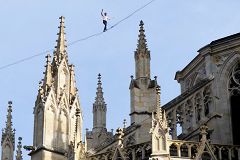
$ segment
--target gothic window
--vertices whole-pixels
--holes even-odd
[[[177,156],[178,155],[177,152],[177,148],[176,144],[172,144],[170,147],[170,156]]]
[[[231,95],[239,95],[240,93],[240,62],[239,64],[235,66],[231,74],[230,75],[229,90]]]
[[[188,148],[186,144],[182,144],[180,148],[181,153],[181,157],[188,157]]]
[[[230,98],[230,103],[231,107],[230,108],[231,112],[232,128],[232,134],[233,144],[238,145],[240,145],[240,139],[239,135],[240,135],[239,123],[240,119],[239,116],[240,110],[239,106],[240,102],[240,63],[238,63],[233,69],[231,73],[230,73],[228,90],[229,90],[230,95],[229,100]]]

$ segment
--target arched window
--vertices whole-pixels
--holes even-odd
[[[229,83],[228,87],[230,98],[229,96],[230,101],[231,109],[230,107],[231,112],[232,128],[233,144],[238,145],[240,145],[240,139],[239,134],[240,136],[240,130],[238,122],[240,121],[239,115],[240,111],[240,74],[240,63],[238,63],[232,70],[229,77]]]

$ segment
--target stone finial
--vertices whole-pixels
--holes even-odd
[[[22,156],[22,150],[21,152],[22,144],[21,143],[22,137],[19,137],[18,139],[19,141],[17,147],[18,148],[17,151],[16,160],[22,160],[23,159]]]
[[[122,129],[126,129],[126,125],[127,125],[126,119],[125,118],[123,122],[124,128]]]
[[[117,136],[117,142],[118,140],[117,144],[119,145],[122,145],[122,139],[123,141],[122,137],[124,136],[123,130],[119,127],[116,131],[115,135]]]
[[[206,141],[207,140],[207,136],[208,132],[207,134],[208,127],[204,124],[201,124],[200,128],[201,134],[202,136],[201,141]]]
[[[43,85],[46,91],[47,88],[45,87],[50,86],[51,86],[52,82],[52,74],[51,63],[49,62],[51,62],[50,58],[52,57],[48,54],[46,57],[47,61],[46,62],[46,67],[45,65],[46,69],[44,73],[45,75],[45,76],[43,80]]]

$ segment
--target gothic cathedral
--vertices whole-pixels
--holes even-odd
[[[23,147],[28,150],[31,160],[148,160],[185,160],[189,159],[194,160],[240,160],[240,128],[239,124],[240,102],[240,33],[228,36],[214,41],[200,49],[198,55],[182,70],[176,72],[175,78],[181,86],[181,94],[166,104],[161,107],[161,99],[160,95],[161,89],[157,81],[157,77],[151,78],[150,65],[151,55],[147,45],[143,21],[140,21],[140,25],[137,48],[134,54],[135,62],[135,76],[131,76],[130,84],[129,88],[130,92],[130,113],[131,125],[127,126],[125,120],[123,128],[117,128],[115,134],[111,131],[107,131],[106,124],[107,105],[104,100],[101,76],[99,73],[95,101],[93,104],[93,126],[92,130],[87,130],[83,141],[82,130],[83,115],[79,100],[78,91],[75,85],[74,72],[74,65],[69,63],[66,49],[64,27],[64,17],[60,17],[60,24],[56,49],[53,54],[53,58],[49,55],[46,56],[46,69],[44,73],[44,79],[39,82],[39,86],[38,93],[33,112],[34,116],[34,126],[33,145]],[[14,159],[15,141],[15,131],[12,126],[12,101],[9,102],[6,125],[2,132],[2,138],[1,142],[2,150],[1,160],[23,160],[22,155],[22,148],[21,137],[18,138],[17,151]]]

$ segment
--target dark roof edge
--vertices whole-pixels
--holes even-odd
[[[166,104],[161,107],[165,110],[166,110],[170,109],[178,103],[179,103],[185,99],[187,97],[196,91],[204,86],[210,82],[215,78],[213,77],[208,78],[204,79],[195,85],[190,89],[184,92],[180,95],[175,98]]]

